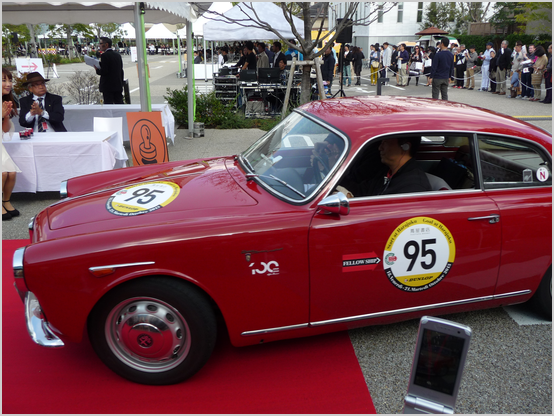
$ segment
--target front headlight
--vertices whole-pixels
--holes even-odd
[[[23,247],[16,250],[13,257],[13,264],[12,262],[14,277],[14,286],[23,302],[26,294],[29,290],[26,285],[24,277],[23,263],[24,259],[24,254],[26,247]]]
[[[66,198],[68,197],[67,180],[65,180],[61,182],[60,189],[60,197],[61,199]]]

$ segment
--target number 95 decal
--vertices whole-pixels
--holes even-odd
[[[174,183],[165,181],[151,182],[139,184],[122,189],[111,195],[106,204],[107,210],[114,215],[127,216],[132,216],[144,214],[157,210],[171,203],[178,195],[180,191],[179,186]]]
[[[454,239],[449,230],[441,223],[434,219],[426,217],[415,217],[404,222],[392,233],[388,240],[383,254],[384,270],[390,282],[399,289],[410,292],[418,292],[431,288],[440,282],[449,272],[454,262],[455,256],[455,244]]]

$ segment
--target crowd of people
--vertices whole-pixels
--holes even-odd
[[[531,44],[525,46],[519,40],[511,50],[507,40],[503,41],[498,51],[494,49],[492,41],[487,43],[485,51],[477,53],[475,45],[467,47],[463,44],[452,43],[445,37],[447,45],[442,45],[440,41],[436,46],[430,46],[425,49],[416,44],[411,53],[407,50],[406,44],[390,45],[385,41],[382,46],[378,44],[371,45],[370,60],[371,85],[375,85],[379,76],[383,78],[391,76],[396,77],[396,86],[408,86],[412,77],[415,78],[415,85],[419,85],[419,76],[427,76],[426,86],[432,87],[432,72],[433,64],[438,52],[447,52],[451,55],[452,67],[451,73],[446,77],[448,81],[447,86],[460,89],[475,90],[475,76],[479,71],[479,61],[481,61],[480,71],[482,76],[481,84],[477,90],[514,98],[551,104],[552,100],[552,44],[545,50],[543,46]],[[345,53],[345,60],[342,77],[349,80],[351,68],[346,56],[351,52],[347,46]],[[544,80],[546,95],[541,101],[541,86]]]

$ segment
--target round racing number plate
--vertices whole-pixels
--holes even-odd
[[[410,292],[418,292],[431,288],[440,282],[449,272],[454,262],[455,256],[455,244],[453,236],[443,224],[436,220],[426,217],[415,217],[406,221],[396,228],[387,241],[383,256],[384,270],[391,283],[399,289]]]
[[[123,216],[132,216],[144,214],[157,210],[171,203],[178,195],[180,191],[179,186],[171,182],[162,181],[158,182],[143,183],[122,189],[111,195],[106,204],[107,210],[113,214]]]

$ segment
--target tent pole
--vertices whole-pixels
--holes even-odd
[[[206,38],[202,37],[202,41],[204,46],[204,82],[208,82],[208,63],[206,60],[206,59],[208,55],[206,52]]]
[[[177,33],[178,51],[178,60],[179,68],[178,75],[180,79],[182,75],[182,64],[181,51],[181,47],[180,38],[178,34]]]
[[[144,15],[140,9],[140,3],[135,3],[134,10],[135,25],[137,37],[136,36],[137,48],[137,53],[139,80],[141,111],[144,112],[151,112],[151,102],[150,91],[146,58],[146,45],[144,25]]]
[[[193,44],[192,21],[187,21],[187,74],[188,96],[188,120],[189,134],[191,138],[193,137],[194,119],[194,110],[195,94],[193,82],[194,82],[193,77],[194,62],[193,53],[194,46]]]

